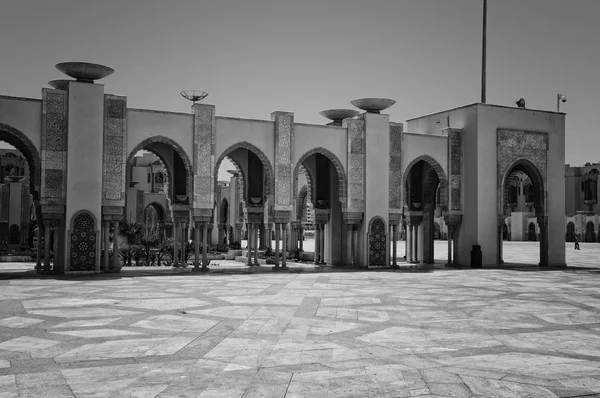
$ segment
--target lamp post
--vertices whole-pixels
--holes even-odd
[[[560,93],[558,94],[557,95],[557,113],[560,112],[560,102],[566,102],[567,100],[567,99],[566,95]]]

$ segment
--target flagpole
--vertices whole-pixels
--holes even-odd
[[[482,77],[481,88],[481,103],[486,103],[486,47],[487,25],[487,0],[483,0],[483,24],[482,47],[482,72],[481,79]]]

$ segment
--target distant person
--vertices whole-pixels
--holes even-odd
[[[579,241],[577,236],[575,236],[574,239],[574,250],[580,250],[580,248]]]

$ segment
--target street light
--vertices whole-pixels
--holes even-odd
[[[566,102],[567,100],[567,99],[566,95],[560,93],[558,94],[557,95],[557,112],[560,112],[560,102]]]

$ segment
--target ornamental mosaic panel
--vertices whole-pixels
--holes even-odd
[[[292,190],[292,166],[291,164],[294,128],[293,127],[293,113],[283,112],[272,112],[272,118],[275,122],[275,204],[274,209],[277,211],[291,211],[293,206],[291,194]]]
[[[364,120],[351,119],[345,121],[348,131],[348,146],[347,150],[348,162],[348,211],[364,212],[364,195],[365,171],[364,167],[365,145],[365,127]]]
[[[195,177],[193,187],[193,207],[198,208],[213,208],[214,194],[213,165],[213,159],[215,147],[215,119],[214,106],[199,104],[194,105],[194,128],[193,173]]]
[[[42,92],[42,101],[43,121],[42,125],[41,170],[42,177],[41,186],[41,195],[42,201],[54,201],[64,199],[66,181],[65,176],[67,159],[66,154],[67,146],[66,142],[68,131],[68,99],[66,91],[44,89]]]
[[[390,210],[400,210],[402,207],[402,196],[401,192],[402,186],[402,159],[401,155],[402,141],[402,125],[390,125],[389,134],[389,189],[388,206]]]
[[[97,247],[95,222],[93,216],[87,212],[82,212],[77,214],[72,222],[70,256],[70,271],[95,271],[96,267],[96,253]]]
[[[369,234],[369,259],[368,266],[383,266],[387,265],[386,262],[387,235],[384,221],[379,217],[374,217],[370,223]]]
[[[112,95],[105,95],[105,104],[103,152],[103,199],[110,200],[123,200],[125,195],[126,186],[126,174],[127,140],[126,119],[127,115],[126,110],[126,98]]]

